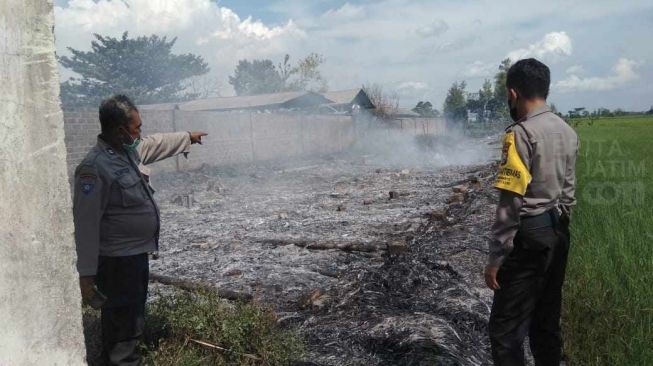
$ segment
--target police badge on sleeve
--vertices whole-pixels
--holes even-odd
[[[86,194],[90,194],[94,189],[96,182],[96,176],[92,175],[83,175],[85,176],[80,176],[79,180],[81,191],[82,193]]]

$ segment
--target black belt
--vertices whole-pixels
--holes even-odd
[[[533,216],[522,216],[520,219],[520,230],[531,230],[540,228],[545,227],[553,227],[558,225],[559,221],[559,215],[557,209],[553,208],[541,214]]]

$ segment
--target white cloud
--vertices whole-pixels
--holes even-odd
[[[570,37],[564,32],[552,32],[546,34],[542,39],[532,44],[527,47],[514,50],[508,53],[507,57],[511,59],[513,62],[524,58],[533,57],[546,60],[555,61],[562,57],[571,55],[572,51],[572,42]]]
[[[423,90],[428,88],[428,84],[424,82],[420,81],[406,81],[398,84],[397,89],[402,90]]]
[[[565,79],[559,81],[555,84],[555,88],[561,92],[588,91],[602,91],[613,90],[630,82],[636,80],[640,77],[636,70],[642,63],[625,58],[620,58],[613,68],[613,74],[602,77],[581,77],[573,73]]]
[[[391,93],[395,91],[400,98],[409,99],[412,101],[409,104],[414,104],[412,100],[421,99],[425,99],[431,90],[428,83],[421,81],[410,80],[394,83],[390,83],[388,91]]]
[[[361,17],[365,14],[363,7],[350,4],[351,3],[346,3],[337,9],[333,9],[329,10],[323,14],[323,17],[329,19],[353,19]]]
[[[416,33],[420,36],[425,38],[430,37],[436,37],[441,35],[445,33],[449,29],[449,25],[445,21],[440,19],[433,22],[427,25],[420,27],[416,28]]]
[[[467,65],[463,73],[463,77],[474,78],[479,78],[492,76],[497,70],[496,64],[490,63],[486,63],[479,60]]]
[[[569,67],[564,71],[568,74],[573,75],[585,74],[585,70],[583,66],[581,65],[573,65]]]

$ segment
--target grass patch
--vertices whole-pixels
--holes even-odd
[[[572,242],[565,286],[563,323],[566,351],[572,365],[653,365],[653,218],[651,211],[653,204],[653,158],[653,117],[622,117],[601,119],[591,125],[581,124],[576,127],[581,140],[581,149],[577,166],[577,206],[573,213],[572,226]]]
[[[178,290],[166,295],[159,295],[147,307],[145,341],[142,347],[143,364],[150,366],[186,366],[259,365],[272,366],[291,365],[304,357],[306,348],[303,340],[296,331],[278,327],[276,314],[270,309],[254,302],[232,302],[221,299],[213,292],[190,292]],[[86,307],[83,313],[88,362],[90,366],[104,365],[101,356],[100,315],[99,311]]]
[[[149,305],[147,322],[153,342],[149,342],[144,353],[144,364],[156,366],[172,365],[187,366],[214,365],[288,365],[302,357],[305,351],[304,343],[298,334],[294,331],[282,329],[277,325],[277,318],[274,312],[255,303],[227,302],[219,298],[212,292],[191,293],[184,291],[179,291],[171,295],[161,296]]]

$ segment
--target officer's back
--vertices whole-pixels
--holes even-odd
[[[528,216],[538,215],[558,205],[568,211],[570,206],[575,203],[574,192],[575,177],[574,179],[575,162],[578,146],[578,139],[575,131],[563,120],[551,111],[549,107],[544,106],[526,115],[525,119],[514,124],[510,129],[515,132],[517,141],[524,142],[516,146],[521,155],[525,157],[524,162],[531,175],[531,180],[524,194],[522,213]]]
[[[515,122],[507,128],[503,143],[502,157],[495,187],[501,189],[491,236],[489,257],[485,272],[485,282],[494,292],[489,328],[493,359],[496,365],[524,365],[523,340],[529,335],[531,350],[538,365],[560,365],[562,342],[560,331],[561,298],[569,246],[569,233],[568,226],[571,208],[575,203],[575,164],[579,141],[574,130],[546,106],[550,83],[550,72],[547,66],[534,59],[519,60],[508,70],[506,82],[510,115]]]

